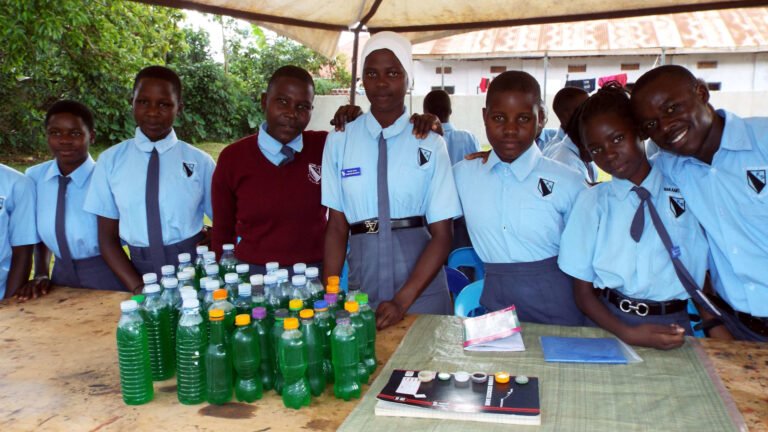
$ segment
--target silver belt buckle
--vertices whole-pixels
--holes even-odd
[[[634,313],[639,316],[646,316],[649,312],[649,308],[647,304],[642,302],[638,302],[635,304],[631,301],[627,299],[622,299],[619,303],[619,307],[622,312],[629,313]]]
[[[367,229],[366,234],[374,234],[378,233],[378,220],[369,220],[364,222],[365,225]]]

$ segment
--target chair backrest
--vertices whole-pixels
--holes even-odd
[[[701,318],[697,309],[693,302],[690,298],[688,301],[687,311],[689,316],[691,329],[695,337],[702,338],[706,337],[704,331],[695,329],[695,326],[701,322]]]
[[[479,280],[484,279],[484,266],[478,255],[472,247],[465,247],[463,248],[458,248],[451,252],[448,258],[447,266],[458,270],[461,267],[473,267],[475,274],[475,280]]]
[[[482,307],[480,304],[480,299],[483,288],[484,280],[478,280],[467,285],[457,296],[454,304],[455,316],[464,317],[481,315],[483,313],[477,314],[472,314],[475,310]]]
[[[449,290],[454,299],[471,281],[460,271],[446,266],[445,271]]]

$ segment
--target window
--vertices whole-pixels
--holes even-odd
[[[448,66],[443,66],[445,67],[438,67],[435,69],[435,73],[438,74],[451,74],[452,72],[452,67]]]
[[[568,73],[575,73],[586,72],[587,70],[587,65],[585,64],[580,64],[576,65],[568,65]]]
[[[707,84],[708,90],[713,91],[720,91],[721,89],[721,83],[719,82],[708,82]]]
[[[499,74],[504,72],[508,69],[507,68],[506,66],[491,66],[490,69],[490,73],[495,74]]]
[[[716,69],[719,62],[715,61],[700,61],[698,62],[697,63],[697,68],[700,69]]]
[[[455,94],[455,86],[443,86],[445,87],[437,86],[433,86],[432,85],[431,90],[440,90],[442,89],[446,91],[449,95],[451,95]]]
[[[639,70],[640,66],[639,63],[622,63],[621,66],[621,70],[624,71],[628,71]]]

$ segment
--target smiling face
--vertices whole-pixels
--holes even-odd
[[[630,119],[624,118],[614,112],[607,112],[593,116],[584,123],[581,128],[581,140],[595,162],[602,170],[615,177],[629,180],[637,185],[641,184],[651,170],[645,154],[643,144],[636,132],[636,128]]]
[[[363,83],[367,97],[371,104],[371,112],[383,127],[389,126],[403,113],[405,96],[407,91],[408,83],[407,75],[402,65],[392,51],[385,49],[381,49],[372,52],[365,59],[363,69]]]
[[[61,112],[56,114],[51,115],[46,126],[46,137],[49,148],[56,160],[60,170],[63,175],[67,175],[73,171],[83,163],[88,158],[88,153],[89,145],[94,142],[95,136],[92,130],[90,130],[82,118],[74,114],[65,112]]]
[[[512,162],[529,149],[537,135],[538,131],[543,127],[544,116],[543,111],[534,93],[509,90],[497,92],[489,96],[486,106],[483,110],[483,116],[487,137],[494,151],[502,161],[508,163]]]
[[[171,82],[156,78],[147,77],[140,80],[137,84],[132,102],[134,119],[144,135],[154,142],[163,139],[171,132],[176,116],[181,108],[181,104]]]
[[[268,134],[283,144],[287,144],[303,132],[310,121],[313,107],[314,90],[311,85],[296,78],[288,77],[281,77],[274,80],[266,93],[262,95],[261,104],[266,117],[266,127]]]

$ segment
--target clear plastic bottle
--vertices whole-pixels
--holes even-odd
[[[160,381],[173,377],[175,372],[175,345],[171,345],[170,312],[170,307],[161,297],[159,284],[152,284],[145,288],[146,299],[142,307],[145,314],[145,321],[153,380]]]
[[[306,285],[308,293],[313,302],[315,301],[322,300],[325,293],[322,284],[319,279],[319,269],[316,267],[307,267],[305,274],[307,278],[307,282]]]
[[[291,284],[289,278],[289,273],[287,269],[279,269],[276,274],[277,276],[278,287],[282,300],[286,305],[290,299],[291,288]]]
[[[266,308],[262,307],[254,307],[252,313],[252,322],[251,326],[254,331],[254,336],[258,339],[260,358],[260,373],[262,381],[262,386],[264,391],[270,390],[274,388],[275,376],[275,361],[276,357],[272,343],[271,336],[271,326],[268,321]]]
[[[376,320],[375,313],[370,307],[368,303],[368,293],[358,293],[355,298],[359,305],[359,313],[365,328],[367,335],[366,341],[368,345],[364,359],[364,362],[368,369],[369,374],[373,374],[377,367],[376,346]]]
[[[215,264],[207,264],[205,267],[206,275],[210,280],[214,280],[218,281],[220,286],[224,286],[224,281],[219,275],[219,265]]]
[[[163,290],[165,286],[164,282],[166,279],[173,278],[175,279],[176,274],[174,265],[165,265],[161,267],[161,274],[160,285]]]
[[[203,315],[207,318],[207,312],[210,308],[214,301],[213,297],[213,293],[220,288],[219,281],[209,279],[204,281],[205,285],[205,290],[203,299],[202,304]]]
[[[350,315],[350,319],[356,332],[356,337],[358,344],[359,353],[358,376],[360,384],[367,384],[370,376],[367,365],[364,363],[366,353],[368,348],[367,337],[367,333],[362,320],[359,314],[359,306],[357,302],[353,301],[347,301],[345,304],[345,309]]]
[[[178,281],[177,287],[180,291],[180,289],[185,286],[189,286],[195,289],[195,274],[194,269],[190,268],[181,271],[177,273],[177,277]]]
[[[207,334],[206,325],[200,312],[199,301],[194,297],[188,297],[184,302],[182,312],[177,331],[176,349],[177,355],[177,396],[180,403],[187,405],[199,404],[206,400],[206,380],[205,353],[207,349]]]
[[[306,304],[309,304],[310,297],[306,288],[306,276],[302,275],[294,275],[291,279],[290,299],[299,299]]]
[[[116,335],[118,358],[120,373],[121,392],[124,402],[129,405],[138,405],[146,403],[152,400],[154,395],[151,367],[149,355],[147,334],[143,319],[139,313],[138,304],[133,299],[121,302],[121,310],[122,314],[117,327]]]
[[[274,363],[275,371],[275,381],[274,388],[277,394],[282,394],[282,391],[284,382],[280,366],[279,353],[279,347],[280,339],[284,330],[284,320],[289,317],[288,309],[277,309],[274,314],[274,324],[270,335],[275,359]]]
[[[235,323],[236,327],[232,337],[233,366],[235,373],[235,395],[238,401],[250,403],[256,400],[261,399],[263,390],[260,374],[260,363],[261,359],[259,343],[253,329],[250,325],[250,314],[238,314]],[[246,284],[249,290],[251,286]]]
[[[144,284],[144,286],[142,290],[142,294],[145,294],[145,291],[147,287],[153,284],[157,284],[158,283],[157,274],[155,273],[147,273],[142,275],[142,279]]]
[[[179,263],[176,269],[177,274],[178,273],[182,272],[188,268],[193,269],[194,271],[194,266],[192,262],[191,255],[190,253],[180,253],[177,257]]]
[[[296,275],[305,275],[306,270],[308,266],[304,263],[297,263],[293,265],[293,274]]]
[[[267,262],[265,265],[266,275],[276,275],[276,274],[279,269],[279,263],[277,262]]]
[[[251,296],[252,294],[251,303],[252,307],[266,307],[266,296],[265,292],[263,279],[263,275],[258,274],[250,276]]]
[[[207,289],[206,288],[207,283],[210,279],[206,276],[205,276],[199,280],[200,288],[198,292],[198,297],[202,305],[204,302],[204,297],[205,299]],[[217,289],[221,286],[218,286],[218,284],[216,289]],[[206,311],[208,309],[202,308]]]
[[[213,251],[207,251],[203,254],[204,260],[204,269],[206,265],[217,264],[216,255],[217,254]]]
[[[232,396],[233,386],[233,374],[231,356],[228,344],[225,339],[226,331],[224,325],[224,319],[225,315],[224,311],[214,308],[209,311],[210,339],[206,353],[206,357],[205,361],[206,367],[207,400],[209,404],[219,405],[230,401]]]
[[[327,382],[333,382],[333,371],[331,359],[331,334],[332,330],[331,319],[329,314],[327,302],[323,299],[318,301],[314,302],[314,310],[315,314],[314,319],[316,325],[321,336],[321,341],[323,356],[323,370],[325,374]]]
[[[245,263],[241,263],[236,265],[236,272],[239,278],[240,283],[249,283],[250,273],[250,266]]]
[[[299,315],[300,317],[301,331],[307,351],[307,372],[306,374],[311,394],[316,397],[322,394],[326,385],[326,374],[323,364],[324,359],[323,350],[323,337],[320,330],[314,320],[314,311],[311,309],[302,309]]]
[[[238,292],[239,278],[236,273],[228,273],[224,275],[225,284],[223,288],[227,290],[228,297],[232,302],[237,296]]]
[[[180,315],[180,311],[182,307],[182,299],[178,289],[178,282],[175,277],[165,278],[161,298],[169,307],[170,329],[171,334],[170,345],[172,351],[175,352],[176,340],[176,331]]]
[[[234,305],[236,309],[238,315],[242,314],[246,314],[250,317],[252,310],[252,304],[251,285],[248,283],[242,283],[238,285],[237,292],[238,294],[235,300]]]
[[[290,317],[284,320],[284,330],[279,343],[279,364],[285,381],[282,396],[284,405],[289,408],[298,409],[304,406],[309,406],[311,397],[307,379],[306,377],[308,352],[301,333],[298,329],[299,325],[298,319]]]
[[[360,287],[359,283],[353,281],[349,281],[347,289],[346,296],[345,296],[347,300],[356,301],[356,296],[361,293]]]
[[[356,336],[357,332],[352,325],[350,319],[350,315],[345,311],[338,311],[336,318],[336,326],[332,333],[332,359],[334,374],[334,395],[338,398],[347,401],[353,398],[359,398],[361,393],[361,387],[358,375],[359,353],[358,344]]]
[[[204,254],[208,252],[208,246],[196,246],[196,257],[194,262],[195,276],[195,289],[198,291],[204,290],[204,285],[200,285],[200,279],[205,277],[205,261]]]
[[[223,244],[222,249],[222,254],[219,263],[221,273],[224,275],[228,273],[236,273],[236,267],[238,262],[234,254],[234,244]]]
[[[270,274],[264,276],[265,298],[269,315],[273,317],[276,310],[284,307],[287,308],[287,304],[283,307],[281,293],[279,292],[279,288],[277,284],[277,279],[275,275],[268,275]]]

